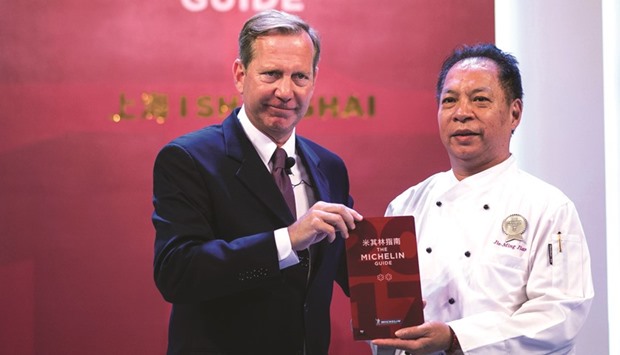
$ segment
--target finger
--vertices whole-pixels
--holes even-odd
[[[354,210],[349,208],[345,208],[341,215],[342,218],[346,226],[347,231],[346,232],[348,235],[348,230],[352,230],[356,228],[356,221],[360,221],[363,217],[358,213]]]
[[[405,349],[406,347],[406,342],[400,339],[374,339],[373,341],[372,339],[372,344],[383,347],[388,347],[398,349]]]
[[[395,334],[398,338],[403,339],[415,339],[420,337],[421,336],[420,332],[417,327],[409,327],[407,328],[402,328],[396,331]]]
[[[358,212],[355,210],[351,208],[349,208],[349,210],[353,216],[355,220],[355,221],[359,221],[363,220],[363,215],[362,215]]]
[[[433,330],[433,326],[434,322],[427,322],[417,326],[413,326],[399,329],[394,333],[398,338],[405,339],[418,339],[426,337],[429,337]]]
[[[359,213],[353,209],[345,206],[342,206],[343,208],[339,213],[345,222],[348,229],[355,229],[356,225],[355,222],[357,221],[361,221],[364,217]]]
[[[312,221],[312,227],[314,231],[315,235],[315,239],[314,243],[321,241],[324,238],[328,238],[328,240],[333,241],[335,238],[336,230],[331,221],[331,214],[322,211],[318,211],[317,215]]]
[[[355,222],[363,219],[362,215],[358,213],[355,210],[343,205],[333,204],[325,208],[323,211],[329,213],[325,217],[329,223],[337,227],[338,231],[343,232],[349,229],[355,229]]]
[[[342,209],[335,212],[337,213],[333,213],[323,211],[320,215],[323,222],[330,227],[324,226],[322,227],[330,229],[330,234],[335,238],[336,232],[340,232],[345,239],[348,238],[348,228],[343,215],[337,212],[342,212]]]
[[[341,204],[322,202],[324,201],[319,201],[311,208],[317,210],[340,215],[343,219],[348,227],[348,228],[353,229],[355,228],[355,221],[360,221],[364,218],[362,215],[353,209]]]

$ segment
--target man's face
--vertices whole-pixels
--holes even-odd
[[[448,152],[452,166],[458,177],[462,178],[482,171],[502,162],[509,157],[509,145],[512,132],[519,124],[522,110],[522,103],[520,99],[516,99],[511,102],[507,102],[506,95],[498,78],[498,67],[493,61],[483,58],[469,58],[455,64],[449,71],[442,89],[438,111],[438,120],[441,139]]]
[[[245,109],[250,120],[259,130],[269,136],[275,143],[282,144],[290,137],[294,128],[306,113],[313,93],[316,77],[313,65],[314,48],[309,35],[304,32],[300,34],[286,35],[279,34],[260,37],[254,43],[254,56],[248,66],[244,68],[240,60],[235,61],[233,68],[236,87],[243,98]]]

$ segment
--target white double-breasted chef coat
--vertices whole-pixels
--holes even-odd
[[[386,216],[413,215],[415,219],[423,297],[427,302],[424,312],[426,320],[446,321],[454,330],[465,354],[574,354],[574,340],[586,318],[594,295],[588,247],[575,206],[560,190],[518,169],[515,159],[511,157],[504,162],[485,171],[458,182],[452,171],[435,174],[419,184],[410,188],[394,199],[387,208]]]

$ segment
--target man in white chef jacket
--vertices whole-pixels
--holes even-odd
[[[451,170],[436,174],[400,194],[388,206],[386,215],[413,215],[416,219],[422,292],[426,303],[424,311],[426,323],[396,331],[396,339],[375,339],[372,343],[383,351],[397,348],[396,354],[456,353],[475,354],[574,354],[576,337],[586,319],[594,296],[588,247],[575,206],[560,190],[519,169],[509,150],[510,139],[520,122],[523,108],[521,79],[516,59],[490,44],[459,47],[444,63],[437,83],[438,120],[440,136],[450,158]]]

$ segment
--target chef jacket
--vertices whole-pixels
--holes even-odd
[[[458,181],[452,171],[438,173],[405,191],[390,203],[386,212],[387,216],[414,215],[418,245],[422,294],[427,303],[424,310],[425,319],[446,322],[454,331],[465,354],[575,354],[574,340],[587,316],[594,295],[588,247],[575,206],[560,190],[519,169],[513,156],[502,163],[482,172]]]

